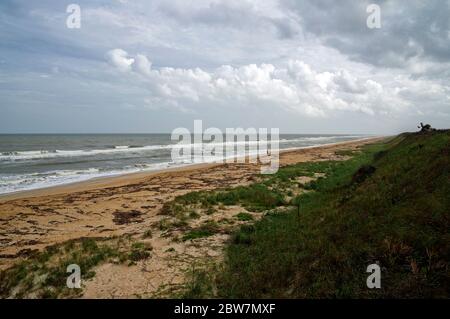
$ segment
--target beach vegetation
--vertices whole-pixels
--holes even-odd
[[[216,222],[212,221],[208,221],[204,223],[204,224],[185,233],[182,239],[184,241],[192,240],[200,238],[212,236],[220,231],[220,227],[219,226]]]
[[[239,213],[235,216],[237,220],[242,221],[250,221],[254,219],[252,215],[248,213],[244,212],[240,212],[242,213]]]
[[[110,238],[85,238],[70,240],[64,243],[50,246],[46,248],[41,252],[36,252],[13,266],[0,272],[0,297],[5,298],[11,297],[18,298],[73,298],[81,296],[83,289],[69,289],[65,283],[68,277],[67,266],[75,264],[81,268],[81,280],[87,280],[95,276],[94,267],[106,262],[116,263],[135,262],[150,257],[151,245],[144,243],[134,243],[130,238],[120,237]]]
[[[300,194],[291,201],[292,206],[266,213],[263,218],[250,225],[243,225],[234,233],[227,247],[225,260],[219,271],[207,275],[214,284],[208,286],[203,284],[206,277],[198,274],[194,277],[201,282],[187,286],[197,288],[186,293],[194,298],[197,291],[201,297],[242,298],[448,298],[450,294],[449,252],[450,248],[450,151],[450,131],[433,131],[432,132],[403,134],[388,141],[367,146],[347,161],[334,162],[300,163],[285,169],[267,180],[268,185],[293,181],[292,176],[301,171],[326,173],[324,177],[308,185],[313,191]],[[368,289],[366,267],[371,264],[379,264],[381,268],[381,289]]]

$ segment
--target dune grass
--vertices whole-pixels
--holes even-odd
[[[297,164],[283,170],[269,180],[269,184],[284,187],[293,182],[291,172],[324,172],[328,176],[314,182],[313,191],[298,196],[291,201],[297,208],[287,208],[284,213],[270,213],[252,225],[244,225],[234,235],[226,250],[226,261],[213,276],[196,274],[193,281],[212,280],[214,289],[198,289],[213,285],[199,282],[190,285],[196,292],[188,291],[186,295],[200,297],[250,298],[383,298],[450,297],[449,253],[450,249],[450,176],[449,172],[450,134],[448,130],[427,133],[403,134],[388,142],[367,147],[346,162],[326,162]],[[378,262],[382,271],[382,289],[368,289],[366,285],[366,266]]]
[[[132,264],[143,259],[149,258],[152,248],[147,244],[134,241],[127,237],[113,237],[111,238],[82,238],[47,247],[44,251],[36,253],[0,273],[0,298],[74,298],[82,295],[82,289],[69,289],[66,285],[66,280],[69,275],[66,271],[68,265],[75,264],[79,266],[82,271],[81,276],[82,281],[95,277],[94,267],[106,262]]]

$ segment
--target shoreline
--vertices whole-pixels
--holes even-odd
[[[167,205],[176,198],[192,192],[204,192],[248,186],[262,180],[259,164],[248,163],[222,163],[198,164],[154,172],[141,172],[115,177],[85,181],[73,184],[19,193],[0,198],[0,271],[4,270],[36,255],[50,247],[65,247],[67,243],[92,239],[100,245],[110,245],[130,256],[133,242],[151,248],[151,257],[128,265],[115,262],[106,262],[93,269],[97,276],[84,283],[83,298],[132,298],[136,295],[156,296],[163,287],[178,287],[186,281],[186,273],[194,263],[200,260],[219,261],[223,256],[223,250],[234,229],[245,222],[236,219],[237,214],[250,214],[254,220],[262,219],[263,214],[249,211],[242,205],[216,205],[210,207],[211,211],[196,207],[185,217],[167,214]],[[365,145],[383,141],[387,137],[372,137],[363,139],[297,149],[280,150],[280,167],[301,163],[324,161],[341,161],[349,159],[352,152],[356,152]],[[183,239],[192,231],[206,225],[216,225],[218,231],[213,235],[193,240]],[[318,177],[304,176],[296,182],[305,183]],[[117,248],[118,242],[128,247]],[[303,188],[296,188],[292,192],[301,192]]]
[[[0,203],[4,203],[13,200],[70,193],[80,191],[87,191],[87,190],[121,186],[130,183],[137,182],[150,176],[166,173],[195,170],[212,167],[225,165],[228,163],[196,163],[183,165],[170,168],[157,169],[153,170],[145,170],[136,172],[90,178],[85,180],[44,187],[23,190],[0,194]],[[325,144],[291,148],[279,150],[279,155],[294,152],[301,150],[332,147],[351,143],[368,141],[383,138],[387,138],[387,136],[374,136],[364,138],[346,141]]]

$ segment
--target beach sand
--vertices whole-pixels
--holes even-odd
[[[182,284],[192,263],[203,258],[220,261],[224,244],[229,237],[230,231],[225,231],[210,237],[192,241],[179,241],[173,239],[181,234],[176,231],[167,232],[155,226],[165,217],[159,213],[163,204],[179,195],[194,191],[215,189],[249,184],[256,180],[259,172],[258,164],[204,164],[157,172],[144,172],[115,177],[98,179],[74,184],[0,196],[0,270],[5,269],[37,250],[41,250],[48,246],[83,237],[106,238],[113,236],[128,236],[140,239],[146,231],[151,230],[152,234],[151,238],[145,239],[153,248],[150,259],[141,261],[132,266],[107,263],[95,268],[96,276],[83,284],[85,298],[121,298],[157,296],[164,296],[165,292]],[[335,154],[339,150],[356,149],[364,144],[376,142],[383,138],[374,138],[303,149],[285,151],[280,154],[280,165],[283,166],[299,162],[329,160],[341,160],[346,158]],[[208,219],[217,220],[233,216],[242,211],[241,207],[230,206],[210,216],[203,216],[194,222],[201,223]]]

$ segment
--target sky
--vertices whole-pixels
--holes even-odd
[[[281,133],[391,134],[416,130],[419,122],[429,123],[435,128],[449,128],[450,121],[450,0],[329,1],[321,0],[165,0],[57,1],[1,0],[0,5],[0,133],[144,133],[169,132],[178,127],[192,128],[194,119],[202,119],[204,127],[279,128]],[[80,7],[80,28],[67,28],[67,21],[71,14],[66,11],[72,2]],[[369,28],[366,21],[373,12],[367,9],[372,2],[380,7],[380,28]]]

